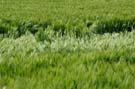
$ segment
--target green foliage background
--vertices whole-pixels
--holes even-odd
[[[134,42],[135,36],[135,9],[135,1],[131,0],[73,0],[8,0],[0,0],[0,89],[62,89],[135,89],[135,40]]]

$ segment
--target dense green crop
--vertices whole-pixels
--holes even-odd
[[[49,89],[60,88],[67,89],[71,88],[75,89],[82,88],[89,89],[93,88],[102,89],[126,88],[133,89],[135,88],[134,83],[135,85],[134,77],[135,79],[135,69],[134,71],[135,63],[135,41],[134,43],[135,35],[134,31],[130,33],[123,33],[107,34],[101,35],[91,34],[91,37],[75,38],[77,37],[63,36],[63,37],[47,35],[51,37],[46,38],[41,42],[37,40],[32,34],[26,34],[16,39],[12,38],[4,38],[0,43],[0,72],[1,76],[0,83],[2,87],[19,89],[22,88],[42,89],[46,88]]]
[[[135,40],[135,14],[135,1],[131,0],[65,0],[0,0],[0,89],[135,89]]]
[[[131,31],[135,26],[135,15],[134,17],[135,10],[134,12],[135,5],[135,1],[129,0],[82,0],[84,1],[78,0],[73,0],[75,1],[69,0],[59,0],[55,1],[45,0],[22,0],[24,1],[18,0],[11,0],[13,1],[5,0],[1,0],[0,10],[1,14],[0,15],[0,19],[5,21],[9,24],[8,26],[14,27],[18,28],[18,24],[21,24],[25,22],[32,21],[37,22],[37,24],[43,24],[46,26],[50,26],[56,31],[60,30],[61,32],[68,30],[73,31],[75,30],[77,34],[87,30],[98,30],[95,32],[99,33],[110,32],[117,32],[125,30],[127,30]],[[1,29],[5,28],[8,29],[2,25],[0,25]]]

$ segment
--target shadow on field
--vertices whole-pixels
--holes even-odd
[[[121,32],[128,31],[128,32],[132,31],[135,27],[135,19],[128,20],[124,20],[114,19],[116,20],[113,20],[109,21],[111,20],[107,21],[102,21],[98,23],[97,24],[97,29],[96,27],[95,32],[100,34],[109,33],[118,32],[116,33]]]
[[[85,25],[79,26],[80,25],[75,26],[71,24],[71,25],[69,28],[66,24],[62,23],[61,24],[57,23],[55,24],[50,21],[41,22],[27,21],[28,22],[24,21],[20,22],[7,20],[5,19],[0,19],[0,34],[6,35],[7,37],[12,35],[13,37],[17,38],[27,33],[28,32],[32,33],[34,35],[40,32],[41,34],[46,32],[47,31],[49,30],[46,28],[50,27],[50,29],[48,29],[53,31],[53,35],[58,35],[63,36],[68,34],[72,34],[76,37],[82,37],[82,35],[89,35],[90,33],[101,34],[108,33],[112,33],[117,32],[115,33],[127,31],[129,32],[132,31],[135,27],[135,19],[131,19],[125,20],[115,19],[106,21],[102,21],[96,22],[98,21],[85,23]],[[82,24],[84,24],[83,22]]]

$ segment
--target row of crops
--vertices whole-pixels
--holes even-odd
[[[131,32],[135,27],[135,21],[134,19],[128,20],[118,20],[118,19],[106,21],[100,21],[90,22],[90,21],[79,23],[81,25],[76,24],[62,23],[64,22],[51,23],[50,21],[40,22],[28,21],[18,22],[2,19],[1,20],[0,29],[0,34],[2,34],[8,36],[12,36],[19,37],[23,35],[27,32],[29,32],[33,34],[34,36],[37,33],[47,33],[51,31],[53,31],[54,35],[58,34],[63,36],[64,35],[71,35],[71,34],[77,37],[81,37],[83,35],[90,35],[92,33],[99,34],[110,33],[123,32],[127,31]]]

